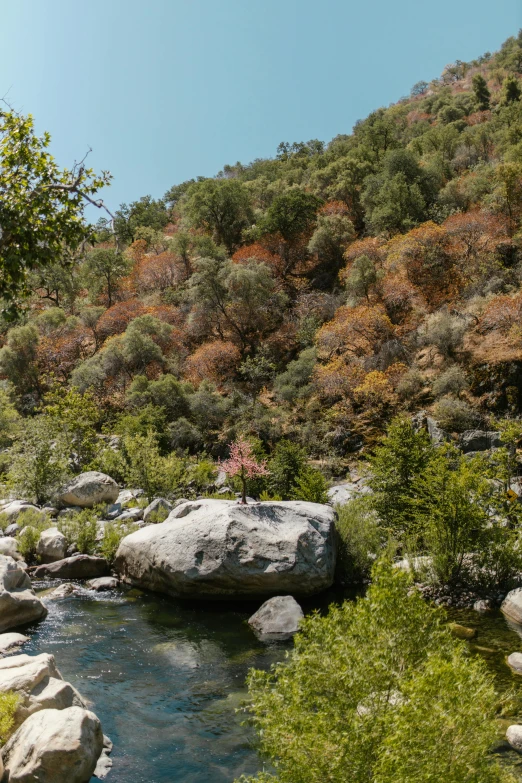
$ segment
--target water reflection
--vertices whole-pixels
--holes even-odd
[[[63,601],[49,602],[49,614],[46,620],[33,628],[30,642],[23,650],[30,654],[53,652],[63,676],[72,682],[89,701],[102,721],[104,730],[114,742],[114,765],[108,779],[109,783],[171,783],[177,779],[186,783],[229,783],[242,774],[252,774],[260,767],[249,729],[241,725],[241,717],[235,712],[245,695],[244,684],[249,667],[268,668],[272,662],[283,658],[289,644],[262,645],[246,625],[246,620],[258,605],[186,604],[134,590],[99,594],[83,589]]]

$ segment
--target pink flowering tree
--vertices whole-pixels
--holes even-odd
[[[251,444],[242,438],[238,438],[235,442],[230,445],[230,458],[219,464],[229,477],[239,476],[242,484],[242,504],[247,504],[246,495],[246,481],[249,479],[269,475],[269,471],[266,467],[266,461],[258,461],[253,452]]]

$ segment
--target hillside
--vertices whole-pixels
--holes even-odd
[[[487,422],[492,415],[520,414],[522,403],[522,99],[522,33],[507,40],[499,52],[448,66],[439,79],[415,84],[410,96],[375,112],[327,144],[317,141],[280,145],[275,158],[228,165],[213,179],[200,178],[173,186],[160,201],[147,196],[116,211],[114,226],[100,221],[93,244],[65,250],[61,261],[29,274],[30,296],[16,323],[2,322],[0,360],[4,412],[0,424],[2,446],[13,444],[19,415],[33,417],[73,388],[86,395],[98,433],[157,437],[162,454],[226,456],[228,443],[239,434],[255,438],[257,451],[270,454],[282,438],[295,442],[330,475],[344,475],[348,467],[384,429],[393,414],[429,409],[445,429],[456,433]]]

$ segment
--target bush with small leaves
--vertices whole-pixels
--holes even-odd
[[[479,416],[468,403],[450,395],[441,398],[434,407],[433,411],[434,417],[443,429],[449,432],[462,432],[472,428],[477,425]]]
[[[384,535],[370,496],[364,496],[352,500],[344,505],[337,507],[337,516],[336,528],[339,540],[338,567],[338,575],[344,583],[360,584],[369,579],[372,567],[384,544]]]
[[[0,744],[4,745],[12,733],[14,725],[14,716],[18,706],[20,699],[19,695],[12,691],[8,691],[0,693]]]
[[[460,347],[466,330],[466,321],[444,311],[430,315],[419,333],[424,344],[429,345],[435,345],[445,356],[452,356],[456,350]]]
[[[59,519],[58,528],[65,537],[69,545],[74,546],[76,550],[82,554],[92,555],[96,551],[98,532],[98,515],[95,509],[84,509],[81,511],[73,512]]]
[[[310,466],[306,466],[298,475],[294,486],[291,493],[293,499],[323,504],[328,503],[328,484],[321,471]]]
[[[469,385],[466,373],[460,366],[455,364],[450,367],[439,375],[435,380],[433,384],[433,393],[436,398],[450,394],[460,396],[461,392],[467,389]]]
[[[52,526],[49,516],[33,509],[28,509],[19,514],[17,522],[21,529],[16,534],[18,550],[26,562],[30,564],[36,561],[37,557],[37,545],[42,532]]]
[[[425,384],[425,379],[421,372],[415,368],[411,368],[401,378],[397,386],[397,392],[401,400],[410,401],[420,393]]]
[[[441,610],[426,603],[418,591],[412,589],[410,577],[387,563],[379,562],[372,571],[373,582],[364,598],[332,607],[325,618],[315,613],[302,621],[293,652],[269,671],[251,670],[248,679],[250,715],[259,735],[260,750],[274,768],[274,774],[240,779],[245,783],[392,783],[431,783],[442,779],[447,783],[514,783],[515,778],[493,758],[490,751],[497,738],[496,712],[498,704],[493,678],[481,657],[470,658],[464,644],[452,636]]]
[[[119,545],[125,536],[129,535],[138,529],[137,525],[133,523],[117,522],[106,522],[104,529],[103,536],[98,548],[100,554],[112,565]]]

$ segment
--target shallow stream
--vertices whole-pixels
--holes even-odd
[[[260,643],[245,622],[260,604],[186,603],[135,590],[97,594],[83,589],[79,594],[64,600],[49,603],[49,616],[30,630],[31,640],[22,650],[28,654],[53,653],[63,676],[75,685],[101,719],[104,731],[114,742],[113,765],[107,783],[230,783],[242,774],[252,774],[261,768],[251,730],[241,724],[243,717],[235,712],[245,695],[245,678],[250,667],[265,668],[284,657],[292,643]],[[499,690],[514,688],[516,697],[510,722],[522,721],[522,678],[512,674],[504,660],[511,651],[522,650],[522,638],[497,612],[481,616],[472,611],[454,611],[451,618],[478,631],[470,649],[484,657],[498,679]],[[315,608],[323,610],[340,595],[330,593],[304,605],[305,612]],[[522,781],[522,759],[500,743],[499,751],[519,763]]]

